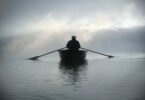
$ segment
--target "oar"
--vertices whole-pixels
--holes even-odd
[[[95,53],[106,56],[108,56],[108,58],[113,58],[115,56],[105,54],[91,50],[83,48],[81,48],[81,49]]]
[[[41,55],[29,58],[28,59],[32,60],[36,60],[40,57],[44,56],[48,54],[50,54],[57,51],[67,48],[65,47],[55,50],[52,51]]]

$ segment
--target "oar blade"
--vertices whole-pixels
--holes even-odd
[[[28,58],[30,60],[38,60],[38,57],[40,56],[34,56],[36,57]]]
[[[114,58],[114,56],[108,56],[108,58]]]

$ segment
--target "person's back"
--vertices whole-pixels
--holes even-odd
[[[80,43],[77,41],[75,36],[72,36],[72,40],[71,40],[67,43],[66,47],[71,50],[79,50],[80,46]]]

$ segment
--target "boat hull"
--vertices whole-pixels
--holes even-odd
[[[80,62],[78,61],[84,61],[86,56],[86,51],[80,50],[59,50],[59,54],[61,61],[73,61],[71,62],[76,61]]]

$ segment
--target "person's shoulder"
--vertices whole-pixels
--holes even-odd
[[[69,40],[68,43],[72,42],[72,40]]]
[[[79,41],[76,40],[76,42],[80,43],[79,42]]]

